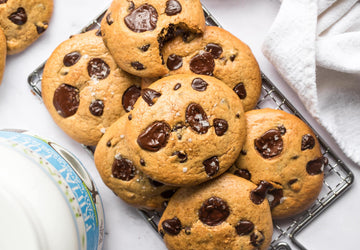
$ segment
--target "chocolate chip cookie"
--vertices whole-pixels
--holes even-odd
[[[242,104],[236,93],[225,84],[216,78],[207,76],[189,75],[184,74],[165,77],[152,84],[147,88],[141,90],[141,96],[130,113],[127,128],[129,146],[137,157],[136,162],[143,161],[143,165],[139,166],[145,174],[156,180],[170,185],[181,186],[195,185],[220,175],[230,167],[238,156],[244,140],[246,131],[245,126],[245,121]]]
[[[8,54],[14,54],[20,52],[26,48],[36,40],[45,32],[48,27],[50,19],[52,15],[53,7],[53,0],[2,0],[0,3],[0,25],[3,29],[7,40],[7,48]]]
[[[127,72],[143,77],[155,77],[165,75],[168,71],[160,51],[161,47],[177,33],[202,33],[205,28],[205,20],[201,4],[199,0],[170,0],[166,1],[152,0],[114,0],[101,23],[103,37],[106,44],[118,65]]]
[[[180,188],[171,199],[160,220],[158,227],[159,232],[164,235],[164,240],[168,249],[174,250],[178,249],[181,250],[186,249],[190,250],[207,249],[211,250],[218,249],[267,249],[271,241],[273,228],[271,215],[269,205],[267,201],[263,202],[259,205],[255,204],[251,201],[251,194],[256,187],[254,184],[242,178],[229,174],[225,174],[216,179],[197,186],[191,187]]]
[[[121,116],[131,110],[135,102],[140,95],[140,89],[141,79],[131,75],[122,70],[118,67],[105,46],[101,37],[98,31],[90,31],[86,33],[76,35],[60,44],[52,54],[45,65],[42,82],[42,95],[45,105],[54,120],[70,137],[79,142],[86,145],[96,145],[108,127]]]
[[[177,188],[175,187],[167,186],[161,183],[151,179],[138,170],[138,166],[143,163],[133,161],[133,153],[128,149],[127,142],[127,136],[125,133],[125,126],[128,116],[124,115],[118,120],[110,126],[98,144],[94,155],[95,163],[103,181],[111,190],[123,200],[129,204],[136,207],[141,208],[161,210],[165,207],[166,203],[175,192]]]
[[[193,73],[203,75],[211,75],[225,82],[238,96],[242,101],[245,111],[253,109],[257,103],[261,92],[261,83],[262,85],[260,70],[258,64],[249,47],[236,37],[227,31],[219,27],[211,26],[207,26],[203,35],[197,37],[190,41],[186,41],[183,36],[178,36],[163,47],[162,52],[165,62],[170,74],[189,73]]]
[[[259,186],[258,190],[255,194],[259,198],[259,202],[267,196],[272,210],[273,219],[284,218],[300,213],[311,205],[318,195],[322,187],[323,175],[323,170],[327,162],[327,158],[323,157],[321,152],[319,143],[315,135],[312,131],[305,123],[295,116],[279,110],[265,109],[256,110],[250,111],[245,114],[247,123],[247,136],[246,141],[236,162],[236,168],[232,170],[233,173],[251,181]]]
[[[6,61],[7,49],[6,42],[6,38],[3,31],[1,27],[0,28],[0,84],[1,84],[5,67]]]

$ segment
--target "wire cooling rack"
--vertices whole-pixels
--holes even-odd
[[[324,185],[317,199],[310,208],[298,216],[284,220],[274,221],[274,232],[270,249],[281,250],[296,249],[294,248],[307,249],[295,237],[319,215],[325,211],[328,207],[346,192],[353,182],[353,174],[349,169],[332,150],[327,143],[317,132],[314,128],[312,128],[318,139],[321,145],[321,149],[324,156],[328,158],[328,164],[324,170]],[[256,108],[270,108],[283,110],[298,117],[311,126],[298,111],[264,74],[262,74],[262,90],[260,99]],[[43,63],[29,75],[28,82],[32,91],[41,99],[41,87],[42,75],[45,63]],[[139,210],[140,214],[145,218],[157,233],[157,225],[161,215],[158,212]],[[87,26],[80,31],[85,32],[94,29],[99,29],[101,20],[105,16],[106,9]],[[206,8],[203,7],[207,26],[221,26]],[[90,147],[85,147],[90,153],[94,153],[94,148]]]

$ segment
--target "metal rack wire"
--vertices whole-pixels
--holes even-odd
[[[332,150],[327,143],[317,132],[314,128],[313,129],[320,143],[323,155],[327,157],[329,161],[328,165],[324,168],[324,184],[320,194],[312,206],[307,210],[298,216],[284,220],[274,221],[274,230],[273,237],[270,249],[281,250],[285,250],[292,249],[296,247],[300,249],[306,249],[297,239],[297,235],[328,207],[350,188],[354,178],[352,173],[349,169]],[[289,113],[297,116],[305,122],[311,127],[301,114],[264,74],[262,74],[262,91],[260,99],[256,108],[270,108],[283,110]],[[42,74],[45,63],[43,63],[29,75],[28,82],[32,91],[41,99],[41,86]],[[158,212],[139,210],[140,213],[157,232],[157,225],[161,215]],[[87,26],[80,31],[85,32],[94,29],[99,29],[101,20],[105,16],[106,9]],[[221,26],[206,8],[203,7],[205,16],[206,24],[212,26]],[[93,148],[85,147],[89,152],[93,153]]]

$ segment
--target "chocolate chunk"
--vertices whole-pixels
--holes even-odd
[[[128,10],[130,11],[134,10],[135,6],[134,2],[132,1],[130,1],[129,4]]]
[[[100,80],[105,79],[110,73],[110,68],[107,63],[103,60],[99,58],[92,58],[88,63],[87,69],[88,71],[88,75],[92,78],[94,78]]]
[[[27,21],[27,15],[25,9],[21,7],[19,7],[15,12],[11,13],[8,19],[14,23],[14,24],[21,25],[25,24]]]
[[[139,49],[142,50],[144,52],[145,52],[149,49],[150,45],[151,44],[146,44],[148,45],[144,45]]]
[[[240,99],[245,99],[247,95],[247,93],[244,85],[241,81],[240,83],[236,85],[233,89],[235,93],[239,96]]]
[[[154,105],[156,101],[161,95],[162,94],[154,90],[148,88],[144,88],[146,89],[141,90],[141,95],[144,101],[150,106]]]
[[[106,144],[107,147],[111,147],[111,141],[109,140]]]
[[[145,66],[141,63],[137,61],[133,62],[131,62],[131,65],[134,69],[139,70],[144,70],[145,68]]]
[[[281,199],[283,198],[283,189],[272,189],[268,191],[268,196],[269,196],[268,200],[270,205],[270,208],[273,209],[273,208],[281,203]]]
[[[308,162],[306,166],[306,170],[309,175],[317,175],[322,173],[324,169],[325,166],[327,165],[328,161],[326,157],[320,157],[316,159]]]
[[[36,25],[36,29],[38,34],[41,34],[46,31],[47,27],[48,27],[48,23],[47,22],[43,22],[43,25],[42,26]]]
[[[236,56],[237,55],[232,55],[231,54],[230,59],[232,62],[235,60]]]
[[[95,35],[98,36],[102,36],[101,29],[100,27],[96,32]]]
[[[190,235],[191,233],[191,228],[187,226],[187,227],[184,228],[184,231],[186,235]]]
[[[172,54],[168,57],[167,62],[167,68],[170,70],[176,70],[182,67],[183,64],[182,57],[175,54]]]
[[[139,33],[154,30],[156,27],[158,16],[158,14],[155,8],[151,5],[147,4],[144,4],[131,11],[131,13],[124,18],[125,23],[128,28],[134,32]]]
[[[141,166],[145,166],[146,164],[144,160],[142,159],[140,159],[140,162]]]
[[[238,112],[236,115],[236,118],[240,118],[240,114]]]
[[[130,114],[129,113],[128,118],[129,121],[132,120],[132,114]]]
[[[111,16],[111,13],[108,13],[106,16],[106,21],[108,25],[114,24],[113,23],[114,21]]]
[[[292,179],[288,181],[288,185],[290,186],[298,181],[298,179]]]
[[[183,163],[187,161],[188,159],[187,154],[184,152],[176,151],[172,153],[172,156],[176,155],[178,158],[180,163]]]
[[[177,217],[173,217],[175,218],[164,220],[162,223],[162,227],[165,232],[171,235],[175,235],[179,234],[182,228],[182,226],[180,221]]]
[[[210,43],[206,45],[205,50],[206,51],[211,53],[215,59],[219,58],[223,51],[222,47],[217,44],[211,43]]]
[[[72,86],[67,84],[62,84],[55,90],[53,98],[53,104],[58,114],[65,118],[69,117],[73,115],[77,112],[79,105],[80,101],[78,88]]]
[[[204,168],[205,166],[205,171],[209,177],[214,176],[219,170],[219,161],[217,156],[214,156],[204,161],[203,162]]]
[[[213,125],[215,129],[215,132],[217,136],[221,136],[225,134],[228,129],[228,124],[226,120],[222,119],[215,118],[213,121]]]
[[[174,87],[173,89],[176,91],[177,90],[181,87],[181,84],[179,83],[177,83]]]
[[[247,235],[251,233],[254,229],[254,225],[251,221],[245,220],[240,220],[235,227],[236,231],[239,236]]]
[[[63,60],[63,64],[67,67],[68,67],[72,66],[78,62],[81,57],[81,54],[79,52],[73,51],[75,52],[71,52],[65,55]]]
[[[305,150],[314,148],[315,144],[315,140],[313,136],[309,134],[305,134],[304,136],[303,134],[301,145],[301,150],[303,151]]]
[[[291,160],[295,160],[299,158],[299,157],[300,156],[296,155],[292,157],[291,156]]]
[[[190,62],[190,69],[193,73],[197,74],[208,75],[212,76],[215,68],[215,64],[214,59],[211,53],[207,52],[205,52],[201,54],[198,54],[191,59]]]
[[[194,90],[201,92],[206,90],[208,85],[208,83],[202,79],[200,78],[195,78],[194,80],[193,78],[192,84],[193,85],[191,85]]]
[[[245,156],[246,154],[247,156],[247,151],[243,149],[240,151],[240,154]]]
[[[266,197],[267,192],[271,187],[272,189],[273,185],[266,181],[262,180],[256,189],[252,190],[251,193],[250,198],[253,203],[257,205],[261,204],[264,200]]]
[[[257,231],[257,230],[251,234],[250,237],[250,241],[253,246],[257,247],[259,246],[264,242],[265,238],[265,237],[261,231]]]
[[[192,103],[187,107],[186,112],[186,121],[194,131],[200,134],[206,134],[210,126],[207,116],[205,112],[201,106],[198,104]]]
[[[245,169],[238,169],[234,171],[234,175],[236,175],[245,179],[249,180],[251,179],[251,175],[249,171]]]
[[[285,129],[284,125],[279,126],[277,127],[281,134],[281,135],[285,135],[286,131],[286,127]]]
[[[8,3],[7,2],[7,0],[0,0],[0,4]]]
[[[180,3],[178,1],[174,0],[168,0],[166,3],[166,7],[165,12],[168,16],[172,16],[177,14],[181,12],[182,11],[182,7]]]
[[[134,85],[130,87],[124,92],[124,93],[122,97],[122,105],[124,109],[126,112],[130,112],[133,109],[134,105],[141,94],[141,89],[135,85]]]
[[[279,130],[271,129],[264,133],[261,137],[254,140],[254,145],[256,150],[260,153],[263,158],[268,159],[274,157],[278,155],[282,152],[283,148],[283,141],[281,136],[281,132]]]
[[[120,156],[116,156],[112,166],[112,174],[114,178],[120,179],[124,181],[128,181],[134,178],[136,170],[136,169],[133,164],[129,159],[124,158]]]
[[[169,199],[174,195],[177,190],[175,189],[170,189],[172,190],[167,190],[162,192],[160,195],[165,199]]]
[[[211,226],[215,226],[220,224],[224,221],[226,220],[230,213],[230,211],[229,207],[225,201],[218,197],[211,197],[203,203],[198,213],[200,221],[205,224]]]
[[[102,100],[96,100],[92,101],[89,107],[89,110],[92,115],[97,116],[102,116],[104,109],[104,104]]]
[[[163,121],[156,121],[153,123],[145,129],[145,131],[140,134],[137,140],[138,145],[143,149],[148,151],[155,152],[159,151],[159,150],[167,145],[171,130],[170,125]]]
[[[149,177],[149,181],[152,186],[157,187],[164,186],[164,184],[155,180],[154,180],[150,178]]]

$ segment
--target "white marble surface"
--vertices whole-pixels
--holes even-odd
[[[166,249],[159,237],[153,230],[140,216],[136,210],[128,206],[116,197],[102,182],[97,172],[92,159],[83,149],[80,145],[71,139],[56,126],[41,101],[31,93],[27,83],[27,78],[30,73],[47,58],[59,43],[66,39],[72,34],[76,33],[92,19],[110,4],[110,0],[55,0],[54,14],[47,32],[34,44],[25,51],[17,55],[8,57],[3,81],[0,87],[0,129],[7,128],[25,129],[54,140],[73,152],[82,162],[90,172],[99,187],[105,209],[106,223],[105,250],[114,249]],[[304,112],[307,119],[312,120],[304,110],[297,97],[283,81],[272,66],[261,53],[261,46],[263,39],[279,8],[279,2],[275,0],[259,0],[255,1],[243,0],[203,0],[203,2],[224,27],[249,45],[252,49],[264,73],[289,97],[299,110]],[[345,160],[355,175],[355,182],[350,190],[309,226],[298,238],[310,249],[357,249],[360,219],[359,213],[360,209],[360,187],[357,183],[360,173],[359,168],[349,161]],[[331,137],[325,133],[322,133],[339,154],[343,157],[342,153],[334,143]],[[317,124],[312,123],[315,127],[319,128]]]

